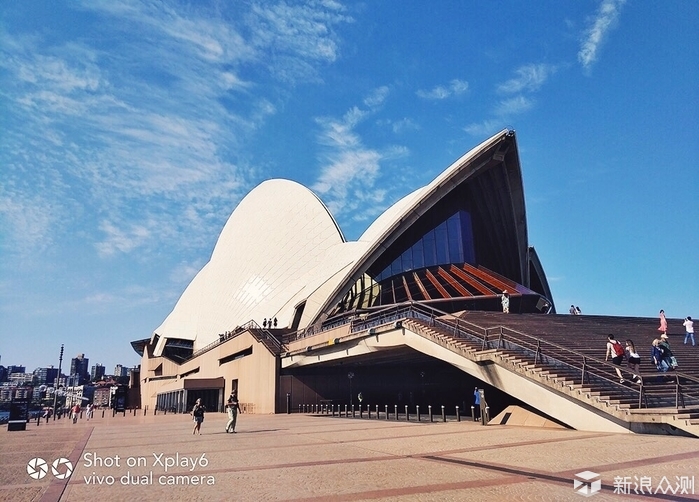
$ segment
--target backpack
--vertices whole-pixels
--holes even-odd
[[[623,356],[624,356],[625,352],[624,348],[622,347],[620,342],[616,341],[615,341],[613,342],[612,343],[613,349],[616,357]]]

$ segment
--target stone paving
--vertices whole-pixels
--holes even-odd
[[[592,500],[699,500],[699,440],[680,437],[596,433],[557,429],[505,426],[484,426],[470,421],[416,422],[303,415],[239,415],[237,434],[224,433],[225,414],[207,414],[201,435],[192,435],[192,422],[188,415],[144,415],[140,414],[80,420],[75,426],[65,419],[38,426],[32,421],[26,431],[7,432],[6,426],[0,429],[0,500],[13,502],[182,500],[187,501],[349,501],[372,500],[405,501],[536,500],[585,500],[574,488],[575,475],[588,470],[599,475],[601,487]],[[27,464],[36,457],[46,460],[45,471],[40,463]],[[68,464],[59,459],[68,458],[75,470],[67,477]]]

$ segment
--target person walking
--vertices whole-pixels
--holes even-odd
[[[686,334],[685,335],[684,344],[687,344],[687,340],[691,338],[692,346],[695,346],[694,331],[692,318],[689,316],[687,316],[684,321],[683,324],[685,327]]]
[[[473,405],[474,407],[474,420],[477,421],[481,419],[480,393],[477,386],[476,388],[475,386],[474,395]]]
[[[608,338],[605,359],[606,362],[611,356],[613,365],[617,366],[615,369],[619,379],[620,383],[624,383],[625,381],[622,375],[620,368],[622,362],[624,358],[625,351],[620,342],[616,340],[613,334],[609,334]]]
[[[72,417],[72,422],[73,424],[77,423],[81,409],[79,404],[75,404],[71,409]]]
[[[640,368],[641,358],[635,349],[633,341],[627,338],[625,349],[628,363],[628,367],[632,374],[632,379],[638,383],[642,383],[642,380],[640,376]]]
[[[240,410],[239,401],[237,395],[237,391],[233,390],[231,394],[226,405],[228,415],[229,419],[226,425],[225,429],[226,433],[236,433],[235,429],[237,420],[237,415]]]
[[[192,417],[193,415],[194,426],[192,434],[201,434],[201,425],[204,420],[204,415],[206,411],[205,406],[201,403],[201,399],[199,397],[196,401],[191,413]]]
[[[665,315],[664,310],[661,309],[659,313],[660,327],[659,325],[658,329],[661,333],[662,334],[667,334],[667,321]]]

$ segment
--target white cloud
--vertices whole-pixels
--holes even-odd
[[[439,85],[429,90],[419,90],[415,93],[421,98],[433,100],[439,100],[446,99],[450,97],[460,95],[468,91],[469,85],[467,81],[452,79],[448,85]]]
[[[514,71],[515,77],[496,86],[496,93],[502,95],[518,94],[506,99],[502,99],[493,105],[490,117],[480,122],[474,122],[463,128],[470,135],[482,137],[493,134],[507,127],[513,116],[527,112],[534,107],[535,101],[527,95],[537,92],[557,70],[556,66],[543,63],[537,64],[528,64],[521,66]]]
[[[471,135],[480,137],[489,136],[505,128],[504,120],[498,119],[488,119],[481,122],[472,123],[465,127],[464,130]]]
[[[400,134],[407,131],[415,131],[420,130],[420,125],[411,118],[406,117],[398,120],[386,119],[379,121],[379,125],[386,125],[390,127],[395,134]]]
[[[397,146],[392,146],[379,150],[366,147],[355,129],[368,117],[377,111],[379,105],[383,103],[388,91],[387,87],[381,87],[371,92],[362,102],[371,109],[362,109],[356,106],[352,107],[339,119],[326,117],[315,119],[321,128],[318,141],[324,148],[321,159],[323,166],[316,182],[312,185],[312,189],[319,193],[336,218],[351,213],[353,221],[362,221],[377,214],[383,209],[388,191],[379,187],[382,176],[382,164],[408,155],[407,149]]]
[[[600,46],[604,41],[609,31],[616,25],[620,11],[626,0],[603,0],[597,13],[585,35],[578,53],[578,59],[585,70],[590,69],[597,59]]]
[[[333,29],[338,23],[352,22],[338,3],[312,1],[302,6],[291,6],[284,2],[236,6],[233,13],[196,4],[185,9],[159,3],[125,2],[84,2],[80,8],[91,11],[107,39],[115,41],[115,47],[93,46],[90,36],[62,43],[35,33],[0,33],[4,54],[0,64],[6,122],[11,133],[0,135],[0,165],[16,167],[0,176],[0,228],[14,228],[8,247],[39,246],[75,232],[78,226],[99,239],[93,245],[102,258],[119,253],[156,252],[158,246],[173,244],[179,249],[207,245],[251,180],[245,152],[246,142],[276,111],[282,84],[259,75],[266,72],[286,81],[316,80],[316,67],[336,61],[340,45]],[[384,87],[369,97],[378,107],[389,91]],[[31,186],[21,182],[31,178]]]
[[[500,102],[496,107],[494,113],[499,116],[506,117],[527,111],[533,107],[533,100],[521,95]]]
[[[128,253],[142,245],[151,235],[151,231],[143,225],[130,224],[126,230],[124,224],[116,225],[111,222],[105,221],[100,226],[102,231],[106,234],[107,238],[96,246],[101,256],[110,256],[116,254],[117,252]]]
[[[384,103],[388,96],[389,92],[389,88],[385,85],[374,90],[368,97],[364,99],[364,104],[372,109],[376,108]]]
[[[554,65],[540,63],[542,64],[530,64],[522,66],[515,70],[515,77],[497,86],[498,93],[511,94],[526,91],[532,92],[537,91],[556,70]]]
[[[6,257],[12,252],[17,252],[21,255],[28,254],[33,250],[42,251],[53,244],[53,238],[52,229],[57,213],[50,200],[45,200],[42,196],[23,190],[19,190],[15,187],[0,185],[0,233],[5,236],[0,242],[0,248],[5,248]]]
[[[252,31],[251,42],[255,48],[264,52],[269,70],[280,79],[294,81],[298,78],[317,78],[316,71],[310,63],[331,63],[337,59],[339,50],[339,41],[331,29],[335,24],[353,22],[352,18],[346,15],[344,7],[336,2],[311,1],[304,5],[290,5],[285,2],[271,4],[266,2],[252,6],[252,14],[248,19]]]

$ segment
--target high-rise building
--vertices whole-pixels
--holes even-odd
[[[102,365],[98,363],[98,364],[92,366],[90,375],[91,377],[91,381],[95,382],[101,380],[103,377],[105,373],[105,366]]]
[[[126,367],[120,364],[115,365],[114,376],[117,377],[124,377],[128,376],[128,367]]]
[[[56,379],[58,375],[58,369],[52,366],[42,368],[36,368],[34,371],[35,380],[38,385],[44,385],[53,386]]]
[[[89,359],[84,356],[84,354],[78,354],[76,357],[71,359],[70,376],[78,376],[78,385],[81,385],[89,381],[90,377],[89,366]]]

